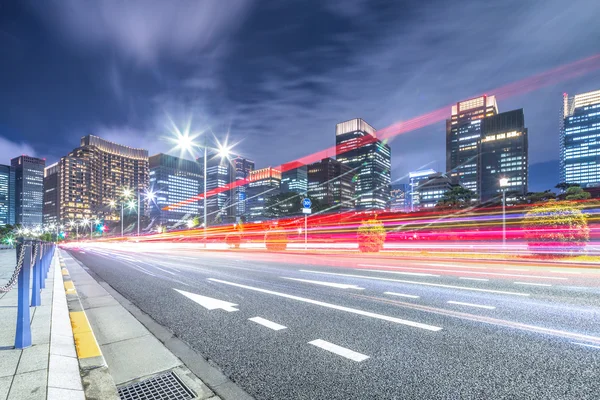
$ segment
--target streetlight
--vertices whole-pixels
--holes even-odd
[[[505,177],[501,178],[500,178],[499,182],[502,192],[503,199],[502,201],[503,223],[503,229],[502,244],[504,250],[506,246],[506,210],[505,212],[506,206],[506,189],[504,189],[508,186],[509,180],[509,179]]]

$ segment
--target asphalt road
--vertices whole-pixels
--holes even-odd
[[[167,244],[109,245],[72,248],[70,253],[128,299],[220,367],[235,382],[257,399],[600,399],[600,270],[517,264],[490,264],[464,261],[450,262],[333,256],[273,254],[258,252],[220,252],[171,247]]]

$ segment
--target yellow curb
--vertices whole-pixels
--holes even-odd
[[[70,312],[70,316],[77,354],[78,354],[78,358],[88,358],[101,356],[102,354],[89,324],[88,320],[84,311],[76,311],[74,312]]]
[[[67,269],[66,268],[62,268],[61,271],[63,276],[68,275],[69,273]]]
[[[75,289],[72,281],[65,281],[64,283],[64,287],[67,294],[77,293]]]

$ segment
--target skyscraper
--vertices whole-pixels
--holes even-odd
[[[59,223],[60,204],[59,181],[59,175],[60,167],[58,162],[45,168],[44,173],[44,181],[43,188],[44,186],[43,207],[43,222],[45,226]]]
[[[356,204],[356,209],[386,209],[390,198],[391,166],[391,150],[388,145],[377,139],[375,129],[362,119],[353,119],[336,125],[336,159],[343,164],[349,166],[352,170],[355,178]]]
[[[236,171],[234,162],[226,157],[221,157],[218,152],[209,150],[207,154],[207,179],[206,184],[207,188],[207,192],[220,188],[226,187],[236,180]],[[207,197],[207,218],[209,223],[213,223],[228,220],[234,217],[237,210],[235,203],[235,188],[218,192]],[[196,159],[202,169],[204,167],[204,158],[203,156]]]
[[[43,183],[45,160],[43,159],[22,155],[11,160],[11,166],[15,173],[15,223],[29,228],[39,226],[43,224]]]
[[[600,90],[584,93],[570,97],[564,93],[560,129],[560,181],[567,183],[577,183],[584,187],[591,187],[600,186]]]
[[[525,127],[523,109],[518,109],[487,117],[481,120],[481,136],[479,158],[478,162],[479,168],[479,174],[480,202],[486,202],[492,200],[499,200],[504,189],[508,197],[514,197],[518,195],[523,196],[528,192],[528,131]],[[508,178],[508,186],[502,189],[499,182],[501,178]]]
[[[498,114],[498,109],[495,97],[486,95],[459,102],[453,106],[451,118],[446,121],[446,171],[449,176],[456,179],[464,187],[473,191],[479,196],[480,191],[479,184],[480,179],[478,175],[481,132],[481,119]]]
[[[391,184],[391,189],[390,196],[391,194],[390,205],[390,211],[395,212],[404,212],[409,210],[410,186],[411,185],[404,183]]]
[[[249,160],[245,158],[238,156],[232,161],[235,167],[235,177],[236,181],[241,180],[245,180],[249,178],[250,172],[254,170],[255,166],[254,161]],[[246,189],[247,185],[241,184],[236,186],[234,191],[235,195],[236,211],[236,218],[240,218],[245,215],[246,209]]]
[[[148,187],[148,150],[133,148],[108,141],[96,136],[90,135],[81,138],[80,146],[59,160],[59,222],[64,223],[71,219],[94,218],[119,221],[120,217],[110,206],[112,201],[119,201],[125,189],[130,189],[136,198],[138,193],[143,193]]]
[[[353,209],[355,204],[355,192],[353,180],[353,174],[350,167],[338,161],[331,158],[326,158],[318,162],[314,163],[308,165],[308,195],[312,198],[317,199],[323,206],[330,207],[332,212],[335,211]]]
[[[269,197],[280,193],[281,177],[281,172],[271,167],[251,171],[249,177],[249,182],[246,191],[246,218],[250,221],[258,221],[264,218],[265,201]]]
[[[453,179],[449,177],[446,174],[430,169],[409,172],[410,188],[410,207],[411,211],[416,211],[435,207],[438,202],[444,195],[447,191],[451,190],[454,185]]]
[[[283,193],[292,192],[300,194],[306,194],[308,189],[307,166],[296,161],[282,165],[283,170],[282,174],[281,189]]]
[[[150,189],[155,195],[155,200],[150,202],[149,210],[150,218],[159,225],[171,227],[183,222],[187,218],[201,216],[202,200],[185,201],[198,196],[203,190],[203,178],[201,166],[196,162],[161,153],[149,157],[149,183]],[[164,210],[166,207],[175,205],[186,202],[173,208]]]
[[[9,225],[15,225],[15,176],[14,171],[9,165],[0,165],[0,226]]]

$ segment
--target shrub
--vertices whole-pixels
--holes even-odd
[[[282,251],[286,250],[287,246],[288,239],[287,235],[285,231],[279,231],[274,229],[266,232],[264,237],[265,243],[267,250],[272,251]]]
[[[229,233],[225,238],[225,242],[229,247],[237,249],[240,248],[241,240],[241,234],[239,233],[233,232],[235,233]]]
[[[524,218],[525,239],[527,240],[530,251],[537,253],[558,253],[569,254],[583,251],[587,242],[589,241],[589,229],[587,223],[587,215],[581,212],[581,211],[576,203],[566,201],[560,202],[554,201],[550,201],[536,206],[527,213]]]
[[[374,219],[364,221],[358,229],[357,235],[359,250],[362,252],[379,252],[383,247],[386,237],[386,232],[383,223],[375,219]]]

